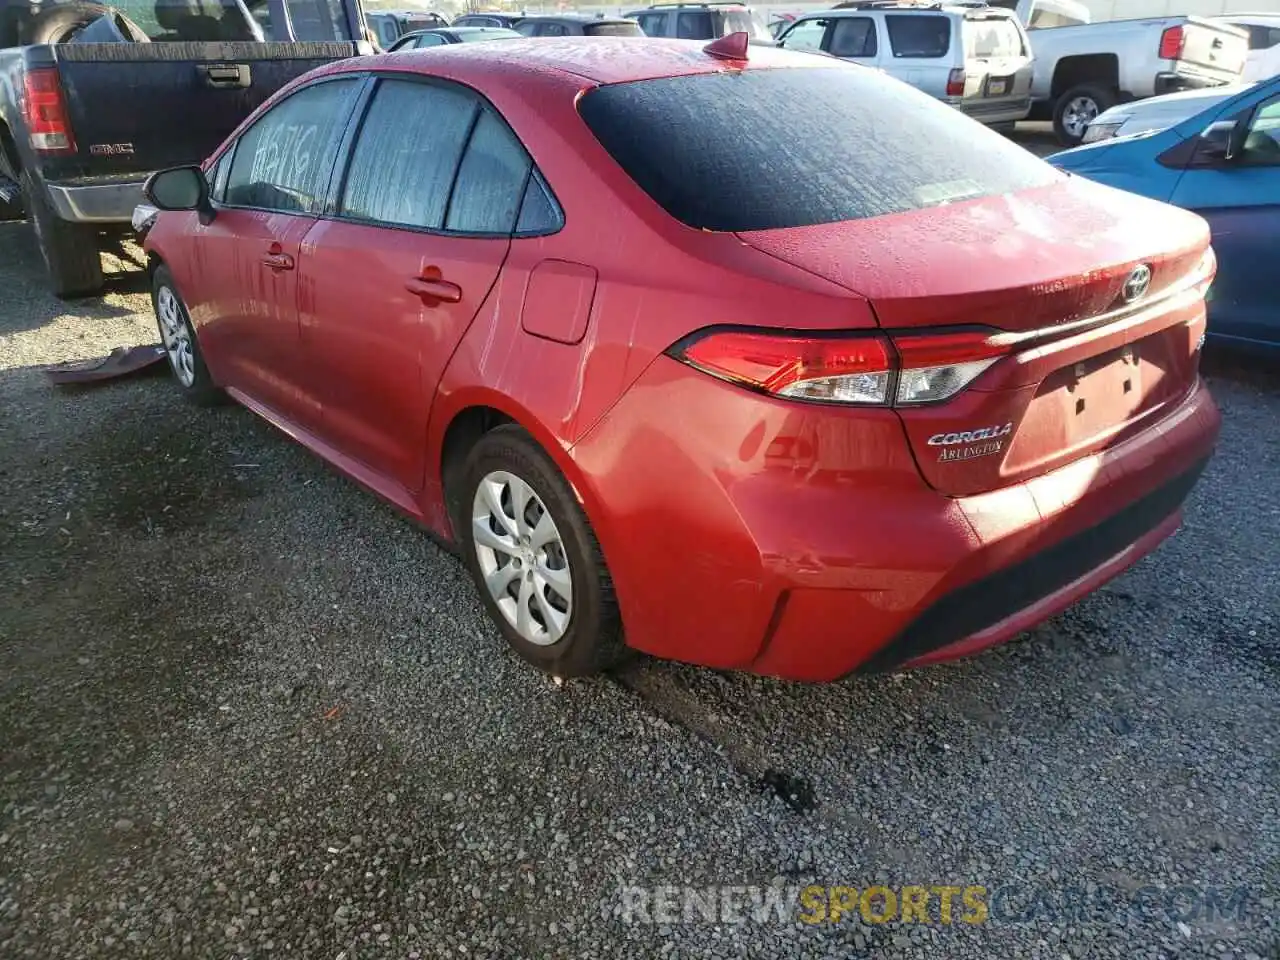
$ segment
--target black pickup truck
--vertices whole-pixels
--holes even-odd
[[[323,63],[369,52],[360,0],[121,0],[111,6],[56,0],[0,0],[0,219],[28,219],[48,269],[52,291],[61,298],[95,294],[103,287],[101,251],[128,231],[146,176],[159,168],[202,161],[257,106],[290,80]]]

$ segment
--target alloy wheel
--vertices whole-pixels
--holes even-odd
[[[549,646],[561,640],[568,629],[573,611],[572,575],[561,533],[542,500],[527,482],[509,471],[493,471],[485,475],[476,489],[471,512],[472,538],[484,583],[500,612],[521,638],[537,646]]]
[[[1076,96],[1069,101],[1063,113],[1062,122],[1063,127],[1071,137],[1078,139],[1083,138],[1088,125],[1096,119],[1100,112],[1096,101],[1086,96]]]
[[[165,350],[175,375],[183,387],[191,387],[195,380],[195,361],[191,330],[177,296],[169,286],[160,287],[157,296],[157,316]]]

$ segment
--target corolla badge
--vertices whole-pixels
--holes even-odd
[[[1013,424],[1009,422],[1003,425],[997,425],[970,431],[935,434],[929,437],[927,443],[931,446],[950,446],[967,444],[980,441],[998,439],[1006,436],[1012,432]]]
[[[1152,277],[1152,272],[1150,266],[1145,264],[1140,264],[1131,271],[1122,288],[1121,295],[1122,301],[1127,304],[1133,303],[1145,296],[1149,289]]]

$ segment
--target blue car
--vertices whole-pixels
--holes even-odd
[[[1217,277],[1208,297],[1209,336],[1226,343],[1280,350],[1280,79],[1277,75],[1166,129],[1152,133],[1101,141],[1055,154],[1047,161],[1065,171],[1194,211],[1208,220],[1219,265]]]

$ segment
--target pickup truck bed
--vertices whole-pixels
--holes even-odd
[[[120,42],[69,42],[0,49],[0,198],[21,191],[21,208],[0,203],[0,219],[28,216],[50,272],[52,291],[59,296],[93,295],[103,287],[100,250],[113,236],[127,233],[147,175],[161,168],[203,161],[258,105],[291,80],[316,67],[361,52],[353,41],[228,41]]]

